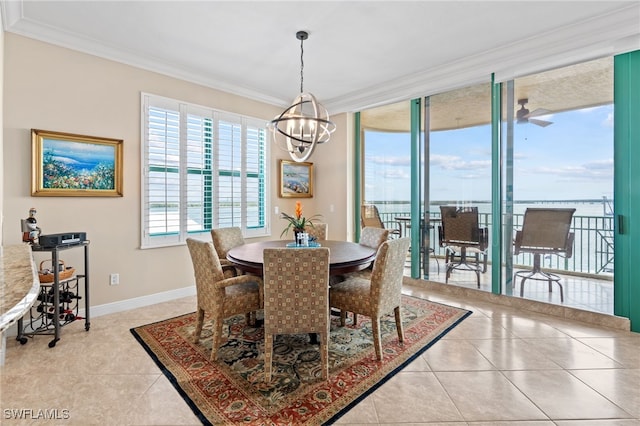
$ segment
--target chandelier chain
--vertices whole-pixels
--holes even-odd
[[[304,63],[303,56],[304,52],[303,45],[304,39],[301,38],[300,43],[301,41],[301,52],[300,59],[301,63],[300,78],[300,93],[303,93],[303,75]]]

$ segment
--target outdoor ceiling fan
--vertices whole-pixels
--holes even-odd
[[[528,98],[518,99],[518,103],[521,107],[517,112],[516,116],[517,120],[517,123],[530,123],[535,124],[539,126],[545,127],[553,123],[552,122],[533,118],[534,117],[547,115],[551,113],[551,111],[544,109],[538,108],[531,112],[524,106],[528,103]]]

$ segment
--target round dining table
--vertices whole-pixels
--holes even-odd
[[[366,269],[374,260],[377,252],[374,248],[351,242],[331,240],[319,240],[318,243],[321,247],[328,247],[330,252],[330,275],[339,275]],[[227,253],[227,259],[234,264],[237,268],[249,273],[258,275],[262,275],[263,271],[263,252],[265,248],[284,248],[292,241],[288,240],[270,240],[244,244],[230,249]],[[290,247],[287,249],[294,250],[301,249],[298,247]]]

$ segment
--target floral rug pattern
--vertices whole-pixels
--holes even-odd
[[[339,327],[339,317],[332,317],[329,350],[329,380],[321,380],[319,345],[312,343],[309,335],[291,335],[277,336],[274,346],[273,376],[270,383],[265,382],[263,365],[264,335],[259,323],[255,326],[245,326],[243,314],[226,320],[222,347],[218,350],[218,362],[209,361],[211,346],[211,322],[207,317],[199,344],[192,343],[196,317],[194,313],[135,328],[130,330],[205,424],[286,425],[315,425],[334,421],[378,386],[388,379],[472,312],[404,295],[402,317],[405,341],[399,343],[392,312],[381,320],[384,360],[376,361],[370,318],[360,315],[354,327],[351,314],[345,327]]]

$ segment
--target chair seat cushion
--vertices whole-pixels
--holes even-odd
[[[330,305],[335,308],[360,312],[364,314],[371,312],[370,281],[356,276],[352,276],[341,282],[331,285],[330,292]]]

